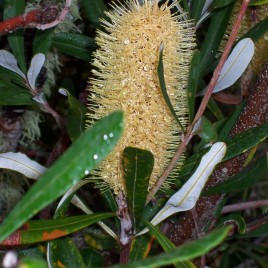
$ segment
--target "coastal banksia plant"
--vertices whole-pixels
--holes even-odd
[[[94,68],[93,72],[94,76],[90,81],[89,125],[93,124],[94,121],[116,110],[123,110],[125,117],[125,130],[118,145],[94,173],[98,177],[104,180],[117,195],[120,191],[126,192],[121,164],[124,147],[132,146],[151,151],[156,159],[149,185],[150,189],[163,172],[179,143],[182,130],[174,118],[164,99],[160,86],[157,69],[159,61],[159,51],[162,43],[164,47],[163,54],[164,73],[167,91],[173,106],[182,125],[187,126],[187,110],[186,87],[188,76],[189,64],[194,46],[194,32],[191,22],[185,20],[185,14],[178,14],[177,1],[169,5],[167,1],[161,5],[155,1],[144,0],[142,5],[138,0],[129,0],[124,4],[113,4],[114,10],[107,13],[110,21],[102,20],[105,31],[99,31],[96,40],[100,48],[95,52],[93,64]]]

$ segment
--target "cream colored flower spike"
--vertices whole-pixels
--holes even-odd
[[[194,31],[189,21],[182,21],[184,14],[171,15],[171,9],[179,4],[175,1],[170,7],[166,2],[159,8],[157,3],[146,0],[142,6],[138,0],[129,0],[124,4],[113,4],[114,11],[106,13],[111,21],[102,21],[106,32],[98,32],[96,40],[100,48],[95,52],[93,64],[94,68],[93,73],[95,78],[89,81],[90,99],[89,110],[94,112],[89,114],[89,124],[115,110],[123,110],[125,115],[125,131],[118,145],[93,174],[101,178],[113,189],[116,195],[121,189],[126,194],[123,178],[122,161],[121,156],[125,147],[132,146],[151,151],[155,158],[155,163],[152,176],[150,180],[150,188],[161,175],[173,155],[175,149],[180,142],[181,130],[172,115],[163,98],[158,79],[157,70],[160,43],[164,44],[164,52],[163,61],[165,73],[165,80],[168,93],[175,110],[183,125],[187,125],[187,111],[186,86],[189,69],[189,64],[194,46]]]

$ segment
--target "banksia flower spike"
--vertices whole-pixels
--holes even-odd
[[[190,22],[182,19],[186,14],[172,14],[171,9],[176,8],[177,2],[175,1],[170,5],[166,2],[159,7],[157,1],[144,0],[144,4],[140,4],[138,0],[129,0],[124,4],[113,4],[114,11],[106,13],[111,21],[101,20],[106,30],[98,32],[96,40],[100,48],[94,53],[93,70],[94,77],[89,81],[90,85],[89,124],[115,110],[123,110],[125,115],[125,130],[119,144],[94,173],[106,182],[116,195],[121,191],[126,194],[123,176],[121,155],[125,147],[132,146],[151,151],[156,159],[149,187],[153,186],[164,170],[173,155],[175,149],[180,142],[181,129],[171,113],[163,97],[159,82],[157,71],[160,43],[164,44],[163,61],[165,72],[165,80],[168,94],[179,118],[183,125],[187,125],[187,110],[186,87],[188,76],[189,64],[194,46],[194,31]]]

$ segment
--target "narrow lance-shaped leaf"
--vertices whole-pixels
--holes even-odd
[[[234,84],[241,76],[247,67],[251,60],[254,54],[254,45],[253,41],[249,38],[244,38],[246,39],[243,39],[236,45],[231,54],[230,54],[223,67],[221,73],[213,90],[213,94],[227,88]],[[204,95],[207,89],[206,89],[197,94],[199,95],[198,96]]]
[[[40,177],[46,170],[46,168],[38,163],[32,160],[25,155],[21,153],[17,153],[10,152],[6,153],[0,154],[0,168],[3,168],[12,170],[20,173],[31,179],[36,179]]]
[[[97,213],[97,214],[77,216],[68,217],[56,219],[48,220],[40,220],[30,221],[25,224],[23,230],[17,231],[11,235],[12,246],[19,245],[36,243],[44,241],[48,241],[56,239],[67,235],[86,227],[99,221],[116,215],[113,213]],[[0,244],[4,245],[9,243],[9,237]]]
[[[137,229],[140,220],[142,216],[143,208],[144,208],[147,196],[149,180],[153,169],[154,163],[154,158],[151,152],[144,150],[132,147],[126,147],[123,152],[123,157],[122,161],[127,191],[127,196],[130,213],[132,217],[135,229]]]
[[[194,173],[191,177],[182,187],[182,188],[169,199],[166,204],[157,214],[151,221],[151,224],[156,225],[170,216],[175,213],[192,209],[194,207],[207,180],[217,164],[220,163],[224,156],[226,151],[226,145],[222,142],[218,142],[213,144],[209,151],[203,156],[200,163],[198,167]],[[148,229],[144,229],[144,230],[137,234],[140,235],[148,231]]]
[[[164,75],[163,55],[164,44],[162,43],[160,44],[159,53],[159,61],[157,69],[160,86],[164,99],[172,114],[175,119],[178,123],[182,130],[184,129],[179,119],[176,114],[167,92],[165,80]]]
[[[28,82],[31,88],[34,89],[35,89],[35,85],[36,79],[38,76],[42,68],[45,61],[45,55],[41,53],[38,53],[32,58],[29,70],[28,69],[27,76]]]
[[[177,248],[176,247],[168,238],[155,227],[151,224],[149,222],[145,222],[145,223],[149,230],[152,235],[154,235],[160,245],[161,245],[165,252],[170,252]],[[177,268],[196,268],[196,267],[192,262],[188,261],[183,261],[185,262],[180,262],[172,264]]]
[[[146,268],[153,268],[162,267],[173,263],[187,261],[203,255],[205,254],[218,245],[223,241],[228,234],[231,229],[230,227],[226,227],[214,231],[202,238],[193,242],[187,243],[182,246],[177,248],[169,253],[163,253],[153,257],[147,258],[143,260],[139,260],[129,264],[123,266],[117,265],[111,266],[111,268],[135,268],[139,267]]]
[[[4,239],[35,214],[41,209],[45,207],[67,191],[71,186],[75,184],[91,170],[97,166],[112,149],[116,145],[123,130],[123,116],[122,112],[115,112],[110,115],[100,120],[90,128],[86,130],[66,152],[65,154],[58,159],[52,167],[48,169],[30,189],[23,198],[10,213],[0,226],[0,242]]]

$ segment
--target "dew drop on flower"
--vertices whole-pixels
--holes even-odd
[[[97,160],[98,159],[98,155],[96,153],[93,157],[94,160]]]
[[[110,133],[109,136],[111,138],[113,138],[114,134],[112,133]]]
[[[127,45],[131,42],[130,41],[129,39],[125,39],[124,42],[125,45]]]
[[[104,134],[103,138],[105,141],[108,140],[108,135]]]
[[[84,174],[85,172],[85,175],[89,175],[90,171],[89,173],[89,170],[85,170]]]

